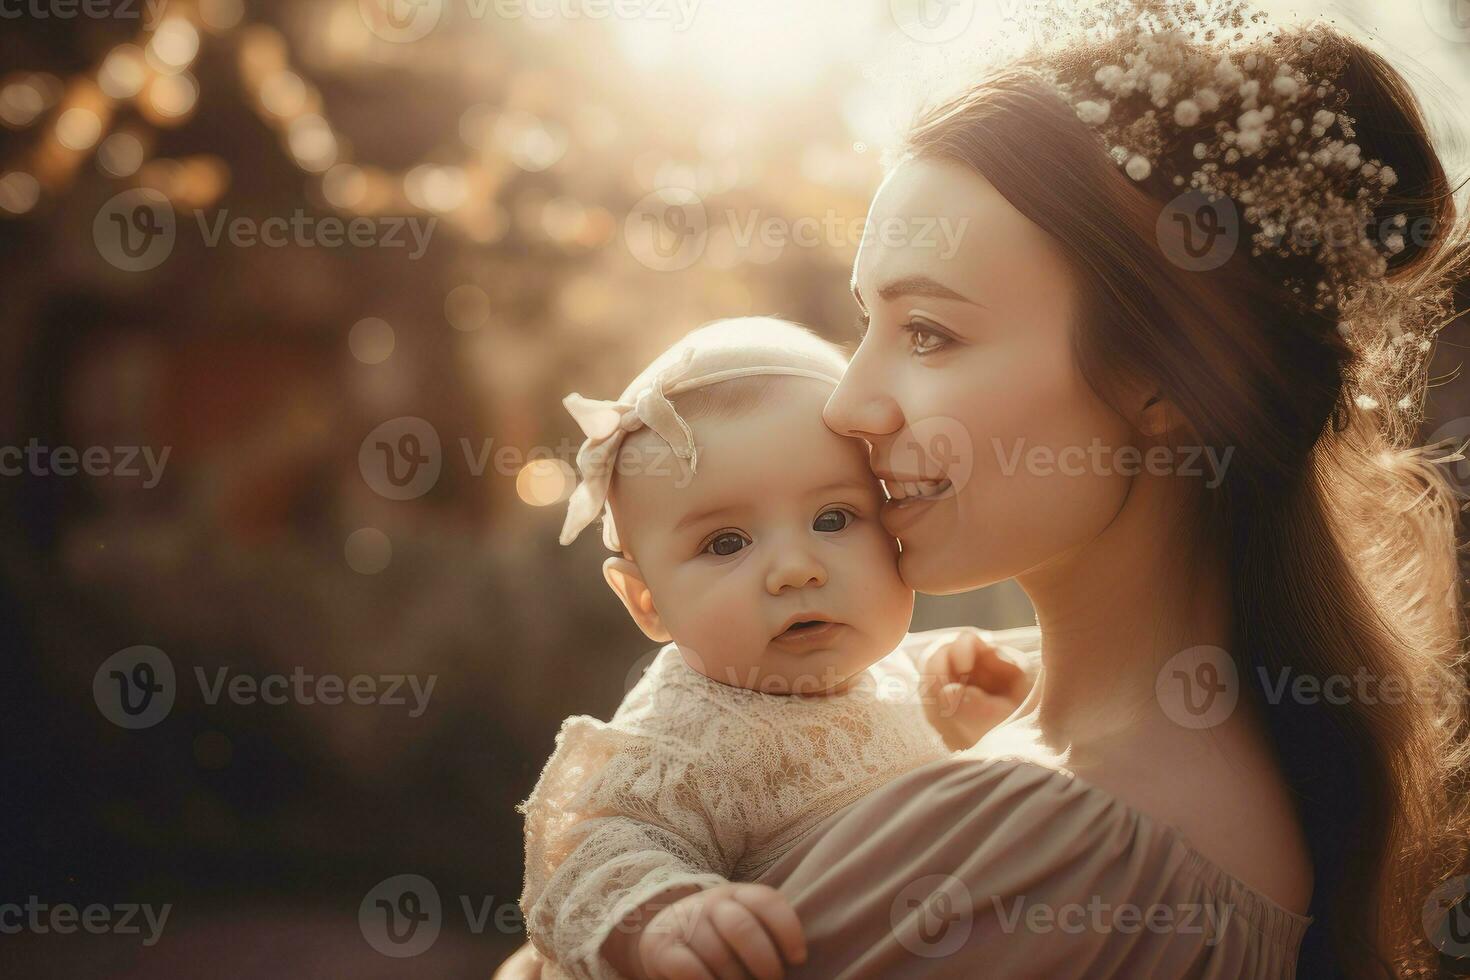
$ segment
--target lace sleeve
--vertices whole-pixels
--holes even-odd
[[[674,741],[633,734],[587,717],[568,718],[557,738],[557,747],[530,798],[519,808],[526,816],[526,879],[521,904],[530,940],[568,975],[595,980],[616,980],[619,976],[599,953],[602,943],[627,913],[666,890],[683,885],[709,887],[725,882],[741,845],[737,836],[720,830],[710,818],[703,801],[721,795],[711,784],[719,778],[695,753]]]

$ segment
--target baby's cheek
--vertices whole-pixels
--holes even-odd
[[[749,657],[751,646],[765,638],[759,609],[736,589],[709,589],[701,592],[695,604],[695,621],[691,623],[691,633],[698,637],[702,655],[723,663],[738,663]],[[759,642],[759,648],[764,649],[764,642]]]
[[[864,566],[866,570],[861,589],[864,605],[875,621],[873,625],[878,632],[889,633],[896,629],[900,634],[907,630],[911,618],[914,600],[914,593],[903,581],[899,573],[897,543],[880,530],[873,535],[865,551]]]

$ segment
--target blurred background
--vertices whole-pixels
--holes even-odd
[[[559,403],[568,391],[613,398],[653,354],[712,318],[768,312],[798,320],[841,342],[855,340],[847,279],[885,147],[933,78],[997,46],[1018,0],[0,0],[0,643],[4,643],[6,831],[0,861],[2,956],[16,977],[483,977],[520,942],[521,822],[513,807],[528,794],[565,715],[609,716],[653,650],[602,583],[596,528],[565,549],[556,544],[580,434]],[[1401,57],[1433,108],[1470,98],[1470,14],[1461,2],[1334,4]],[[1026,597],[1008,583],[961,597],[921,598],[913,627],[1030,625]],[[1441,343],[1429,434],[1470,436],[1470,396],[1456,379],[1462,332]],[[409,874],[420,904],[400,901]],[[1318,4],[1267,4],[1312,15]]]

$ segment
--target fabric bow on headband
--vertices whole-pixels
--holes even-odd
[[[656,371],[648,384],[616,401],[587,398],[575,392],[564,397],[563,404],[586,435],[575,459],[583,480],[569,497],[567,514],[558,540],[563,546],[571,543],[604,510],[603,542],[612,551],[622,550],[607,499],[618,455],[626,435],[646,426],[656,432],[680,459],[687,460],[692,472],[697,472],[698,453],[691,428],[672,403],[672,397],[716,382],[757,375],[784,375],[813,378],[836,384],[841,378],[840,369],[813,361],[811,368],[792,365],[735,363],[749,358],[749,352],[736,348],[712,350],[688,347],[673,362]]]

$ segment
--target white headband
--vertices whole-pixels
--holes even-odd
[[[808,366],[750,363],[752,350],[740,347],[687,348],[671,363],[654,373],[650,381],[616,401],[589,399],[575,392],[564,397],[563,404],[587,436],[575,457],[582,480],[569,498],[567,515],[558,541],[563,545],[569,544],[604,510],[603,541],[610,550],[622,551],[607,499],[616,459],[625,436],[647,425],[667,443],[678,458],[688,460],[691,472],[697,471],[697,453],[691,429],[672,404],[671,397],[723,381],[759,375],[780,375],[813,378],[837,384],[841,379],[841,368],[810,357]]]

